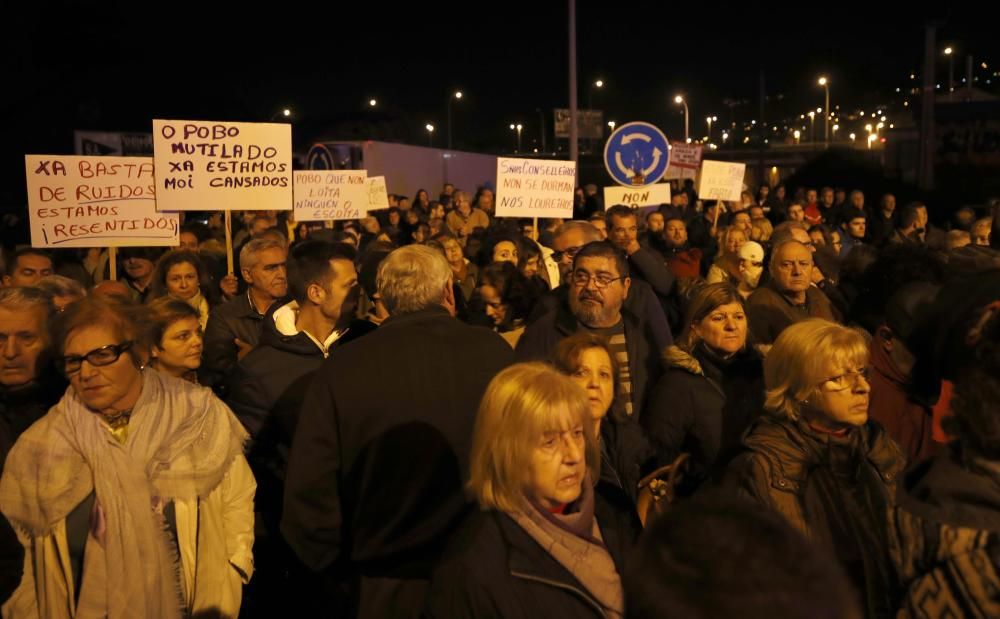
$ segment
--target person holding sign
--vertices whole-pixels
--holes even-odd
[[[51,333],[57,362],[71,383],[65,395],[43,418],[22,434],[7,458],[0,486],[0,509],[21,533],[26,555],[24,578],[4,609],[4,616],[56,619],[75,617],[170,619],[186,616],[237,617],[241,603],[242,586],[253,575],[253,498],[256,485],[242,452],[246,434],[231,411],[209,391],[147,368],[143,308],[112,300],[89,298],[72,304],[57,317]]]

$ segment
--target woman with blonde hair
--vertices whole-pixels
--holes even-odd
[[[737,285],[741,278],[739,267],[739,248],[749,240],[743,228],[731,226],[722,234],[719,255],[710,267],[706,277],[708,284],[726,282]]]
[[[70,385],[60,402],[23,434],[8,455],[0,484],[0,510],[15,529],[25,549],[24,574],[19,587],[3,607],[3,617],[42,617],[49,619],[84,617],[171,619],[186,616],[237,617],[244,585],[253,573],[254,478],[242,453],[247,434],[231,411],[208,390],[147,368],[148,351],[143,333],[144,308],[95,297],[74,302],[58,315],[51,329],[54,354]]]
[[[459,530],[432,579],[425,617],[460,617],[529,618],[623,617],[624,605],[620,576],[625,542],[610,523],[596,520],[593,484],[600,468],[598,447],[587,396],[573,381],[544,363],[522,363],[503,370],[490,383],[478,411],[471,449],[469,491],[480,507]]]
[[[841,562],[859,592],[867,617],[889,617],[894,609],[894,579],[889,564],[886,518],[894,503],[896,481],[905,466],[905,456],[877,422],[869,419],[868,342],[863,332],[820,319],[809,319],[786,328],[776,340],[764,363],[766,395],[763,414],[750,428],[742,441],[746,451],[734,460],[729,472],[736,492],[782,514],[791,524],[828,550]]]

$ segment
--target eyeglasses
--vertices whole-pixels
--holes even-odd
[[[81,369],[84,359],[93,366],[100,367],[109,365],[117,361],[123,353],[131,349],[133,345],[133,341],[127,341],[120,344],[107,345],[88,352],[82,356],[70,355],[57,360],[57,363],[65,374],[70,375],[77,372]]]
[[[866,367],[859,369],[846,372],[840,375],[828,378],[821,382],[820,386],[830,385],[832,391],[840,391],[857,386],[861,377],[868,383],[871,373],[870,368]]]
[[[577,270],[571,273],[571,277],[574,284],[580,287],[586,287],[593,278],[597,288],[602,289],[606,288],[616,281],[622,280],[622,277],[615,277],[605,274],[598,274],[592,275],[584,271]]]
[[[552,259],[556,262],[560,262],[564,256],[569,258],[570,260],[574,259],[576,255],[580,250],[584,246],[580,245],[581,246],[571,247],[566,249],[562,251],[554,251],[552,255]]]

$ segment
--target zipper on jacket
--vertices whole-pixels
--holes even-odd
[[[545,584],[574,593],[592,606],[598,613],[602,617],[607,617],[601,605],[581,590],[571,585],[564,583],[532,575],[517,572],[512,570],[510,575],[520,578]]]

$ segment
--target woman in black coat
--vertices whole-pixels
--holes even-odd
[[[433,575],[424,616],[453,619],[480,617],[503,618],[622,618],[625,608],[620,576],[627,544],[613,518],[595,515],[594,479],[598,474],[599,449],[585,392],[566,377],[541,362],[513,365],[496,376],[487,389],[478,412],[471,451],[469,489],[481,508],[461,526]]]
[[[664,350],[665,373],[658,382],[641,422],[657,452],[658,460],[668,462],[683,452],[690,453],[689,471],[683,490],[689,492],[708,479],[720,480],[729,461],[740,450],[740,438],[754,417],[762,408],[764,397],[762,362],[754,347],[748,344],[748,323],[744,300],[735,287],[725,283],[708,284],[695,293],[689,305],[685,326],[678,344]]]

